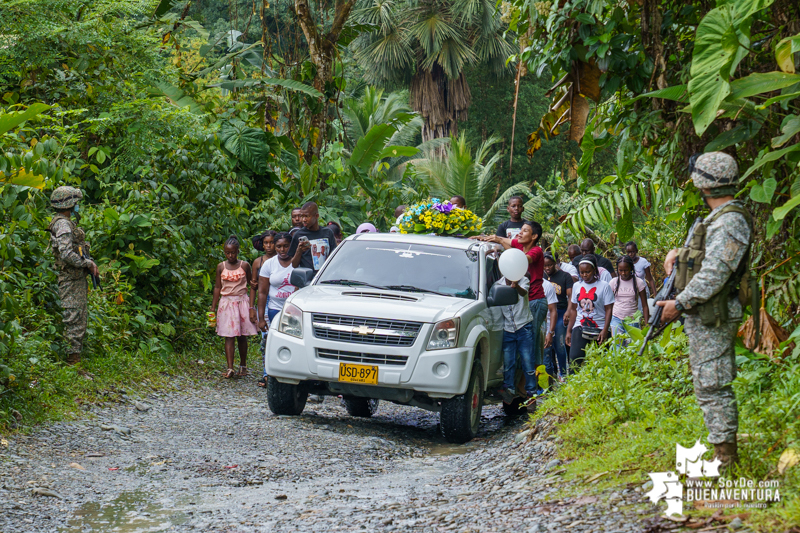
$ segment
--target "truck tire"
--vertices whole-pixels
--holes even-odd
[[[516,398],[510,403],[502,402],[502,407],[504,412],[506,416],[513,417],[520,416],[528,413],[527,408],[523,405],[524,401],[522,398]]]
[[[380,400],[367,398],[353,397],[343,397],[343,403],[349,415],[354,417],[369,418],[377,412]]]
[[[450,443],[461,444],[472,440],[477,434],[480,424],[480,419],[483,402],[483,373],[480,363],[476,363],[473,368],[465,394],[442,401],[440,417],[440,426],[443,437]]]
[[[279,382],[276,378],[269,376],[267,387],[268,406],[273,413],[277,415],[288,415],[293,416],[301,414],[306,404],[308,396],[302,386],[298,385],[288,384]]]

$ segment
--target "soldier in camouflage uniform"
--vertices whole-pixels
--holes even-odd
[[[96,276],[98,272],[96,264],[87,258],[89,246],[85,241],[85,233],[70,219],[73,214],[78,218],[78,204],[83,196],[79,189],[67,186],[60,186],[51,194],[51,206],[57,211],[48,228],[51,234],[50,243],[54,255],[58,279],[59,295],[63,312],[64,333],[67,344],[68,363],[73,364],[79,363],[88,320],[87,298],[88,290],[87,275],[91,274]]]
[[[701,266],[674,300],[657,303],[664,308],[663,321],[668,322],[682,313],[686,314],[685,329],[689,341],[690,359],[696,396],[709,432],[708,441],[715,446],[715,455],[725,468],[738,460],[736,436],[738,428],[738,413],[736,399],[731,383],[736,376],[734,343],[737,330],[742,317],[742,307],[738,297],[738,286],[743,270],[749,267],[749,249],[752,231],[749,215],[734,197],[738,182],[738,168],[735,160],[729,155],[718,151],[700,155],[690,167],[693,182],[700,191],[711,212],[703,221],[705,228],[705,254]],[[665,262],[665,270],[670,273],[679,251],[674,250],[669,253]],[[709,314],[717,322],[708,319],[710,305],[718,306]]]

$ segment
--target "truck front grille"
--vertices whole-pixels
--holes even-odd
[[[376,365],[383,365],[404,366],[408,360],[408,356],[404,355],[395,355],[377,354],[354,352],[330,349],[325,349],[317,348],[317,357],[320,358],[333,360],[350,363],[358,363]]]
[[[423,323],[392,320],[324,314],[312,314],[314,336],[322,339],[379,346],[412,346],[416,340]]]

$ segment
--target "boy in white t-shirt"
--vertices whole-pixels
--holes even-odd
[[[553,347],[553,341],[555,334],[558,313],[557,309],[558,299],[555,289],[551,282],[547,280],[543,280],[542,284],[547,302],[548,310],[547,318],[542,325],[542,336],[545,340],[544,345],[544,359],[545,369],[548,375],[556,379],[559,374],[559,370]]]

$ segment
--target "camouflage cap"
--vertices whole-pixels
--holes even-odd
[[[738,165],[733,157],[723,152],[711,152],[702,154],[697,157],[690,160],[690,169],[691,177],[695,186],[699,189],[709,189],[733,186],[737,185],[738,175]]]
[[[54,190],[50,198],[51,205],[54,209],[61,210],[71,209],[76,204],[83,198],[82,190],[69,186],[60,186]]]

